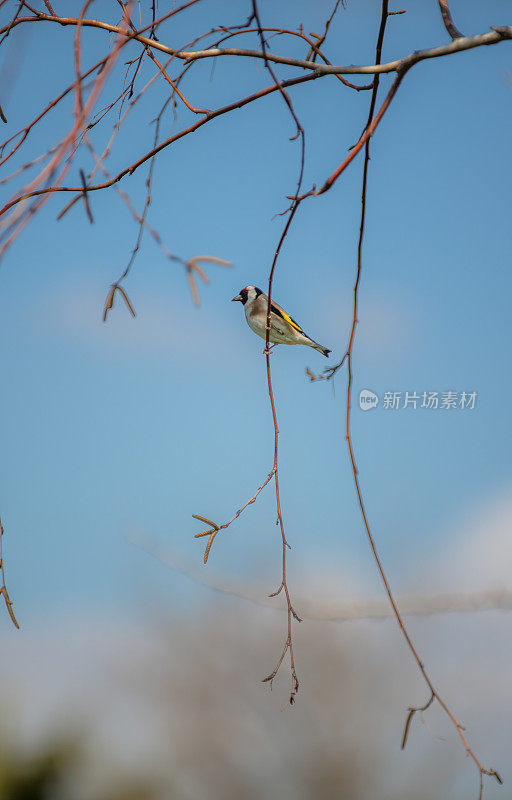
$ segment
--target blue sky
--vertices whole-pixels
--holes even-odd
[[[61,201],[51,200],[11,249],[0,267],[1,413],[0,510],[5,529],[7,581],[21,621],[29,625],[59,609],[71,614],[98,609],[127,612],[145,599],[168,603],[178,594],[200,603],[204,591],[155,562],[124,539],[133,529],[166,542],[179,554],[200,564],[202,553],[193,512],[225,522],[262,482],[272,465],[273,430],[266,389],[263,344],[246,326],[240,306],[229,301],[248,282],[264,287],[283,219],[272,215],[284,208],[296,182],[298,150],[289,116],[277,95],[214,121],[162,153],[156,163],[150,219],[170,250],[184,257],[206,252],[233,261],[233,269],[209,265],[210,286],[201,287],[202,307],[194,308],[182,268],[167,261],[148,235],[125,285],[138,313],[133,321],[118,299],[106,325],[100,319],[107,288],[125,267],[137,234],[130,215],[113,190],[91,197],[95,225],[90,226],[79,204],[57,224]],[[407,391],[478,391],[477,407],[470,411],[360,411],[354,402],[353,433],[362,486],[377,542],[399,590],[411,589],[425,559],[439,557],[460,522],[510,487],[510,255],[512,243],[508,181],[512,111],[510,44],[506,43],[418,65],[409,73],[372,143],[359,324],[354,354],[354,400],[360,389]],[[362,588],[376,594],[381,591],[363,533],[344,441],[345,373],[339,375],[334,386],[306,381],[305,366],[317,371],[327,364],[316,351],[279,347],[271,358],[280,428],[280,470],[284,519],[291,544],[290,581],[353,568]],[[348,336],[355,265],[362,161],[359,157],[330,192],[302,204],[281,254],[274,284],[275,296],[315,339],[342,355]],[[307,138],[306,187],[330,174],[358,136],[367,113],[369,93],[354,93],[328,78],[291,90]],[[12,44],[26,36],[25,63],[4,106],[10,134],[30,118],[73,76],[72,36],[61,26],[39,25],[37,34],[12,31]],[[279,583],[279,541],[271,487],[214,545],[213,566],[237,575],[257,574],[270,590]],[[195,104],[216,107],[269,83],[261,63],[223,58],[214,69],[206,61],[191,70],[184,87]],[[360,2],[338,12],[325,48],[334,63],[371,62],[377,26],[377,2]],[[385,61],[448,40],[436,5],[413,1],[405,14],[390,19],[383,52]],[[155,87],[128,118],[108,165],[114,172],[151,147],[153,129],[149,125],[166,93]],[[187,42],[196,30],[239,21],[239,3],[211,3],[196,8],[165,29],[169,42]],[[331,4],[262,3],[262,23],[317,30]],[[467,34],[506,22],[507,3],[452,4],[456,23]],[[30,136],[26,157],[33,157],[71,123],[71,100]],[[84,63],[92,63],[102,51],[103,32],[84,31]],[[140,209],[144,203],[144,167],[122,185]],[[303,47],[273,38],[271,49],[303,55]],[[85,152],[74,162],[69,182],[90,165]],[[166,117],[163,132],[192,118],[181,105],[177,124]],[[110,134],[113,117],[94,139],[99,148]],[[34,80],[34,66],[44,64],[45,80]]]

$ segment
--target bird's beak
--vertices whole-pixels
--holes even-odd
[[[232,302],[237,301],[242,301],[242,298],[240,294],[238,295],[232,299]]]

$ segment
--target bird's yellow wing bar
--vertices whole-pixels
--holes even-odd
[[[304,332],[298,323],[282,309],[277,307],[271,302],[271,309],[273,313],[280,317],[292,326],[296,330],[301,333],[305,335]]]

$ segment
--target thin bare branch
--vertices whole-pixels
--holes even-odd
[[[280,587],[274,596],[284,590],[287,607],[287,635],[281,655],[274,669],[263,681],[271,684],[278,671],[287,652],[290,656],[291,690],[289,698],[290,706],[294,703],[299,687],[299,683],[295,666],[292,632],[292,620],[301,621],[293,607],[287,581],[287,550],[289,546],[286,538],[281,505],[278,464],[278,453],[279,431],[271,376],[270,359],[271,352],[270,348],[271,304],[273,280],[278,259],[282,246],[301,201],[298,197],[302,186],[305,164],[305,134],[304,129],[295,111],[290,97],[284,86],[277,77],[266,55],[266,44],[258,9],[257,0],[252,0],[253,17],[257,25],[265,66],[278,88],[296,127],[296,133],[290,140],[300,138],[300,154],[296,196],[288,211],[288,217],[274,254],[268,280],[268,290],[265,351],[268,391],[274,427],[274,476],[277,516],[277,521],[280,527],[282,550],[282,575]]]
[[[447,0],[438,0],[439,5],[445,27],[447,31],[453,40],[460,38],[464,36],[458,29],[453,22]]]
[[[84,203],[87,215],[90,222],[92,224],[94,223],[94,219],[91,211],[87,194],[87,185],[85,175],[82,169],[79,171],[83,187],[83,195]]]
[[[125,169],[105,182],[88,186],[88,192],[97,191],[112,186],[123,178],[134,173],[141,165],[174,142],[195,131],[199,128],[217,117],[244,106],[279,90],[279,86],[275,84],[258,91],[244,99],[239,100],[212,112],[207,116],[200,119],[187,128],[170,137],[148,152],[142,157]],[[82,191],[82,186],[64,186],[54,185],[49,187],[24,193],[4,205],[0,212],[0,217],[17,204],[25,200],[57,192],[77,192],[80,198]],[[317,74],[311,74],[294,79],[283,81],[280,85],[285,88],[317,79]]]
[[[261,29],[264,34],[269,33],[274,33],[277,35],[288,35],[299,38],[306,42],[310,47],[310,52],[319,57],[323,60],[325,64],[332,66],[331,62],[319,48],[318,44],[314,42],[311,38],[305,35],[302,30],[297,31],[281,28],[265,27]],[[357,91],[368,90],[372,88],[373,83],[361,85],[353,84],[344,78],[339,74],[335,73],[335,76],[346,86]],[[236,31],[231,31],[214,45],[218,48],[220,44],[233,37],[254,32],[258,30],[257,28],[245,28],[247,29]],[[312,61],[316,60],[313,57]]]
[[[320,75],[329,74],[378,74],[396,72],[403,66],[403,62],[408,59],[415,63],[426,59],[443,57],[447,55],[482,46],[495,44],[512,38],[512,26],[505,26],[494,28],[488,33],[454,39],[450,44],[438,46],[418,51],[402,58],[379,65],[335,65],[321,64],[311,61],[283,56],[267,52],[265,56],[262,50],[252,50],[240,48],[211,48],[195,51],[177,50],[142,35],[123,31],[120,27],[96,20],[84,19],[81,24],[85,27],[93,27],[124,35],[127,41],[136,40],[152,48],[171,55],[186,62],[200,59],[230,56],[265,59],[272,63],[293,66],[314,71]],[[53,22],[62,25],[78,25],[78,18],[56,17],[41,15],[32,17],[20,17],[13,22],[12,27],[22,23]],[[192,1],[160,18],[161,21],[198,0]],[[7,30],[8,26],[0,29],[0,34]],[[146,30],[152,26],[149,25],[140,30]]]
[[[353,291],[353,313],[348,345],[342,359],[337,365],[326,370],[327,377],[331,379],[346,361],[348,372],[345,421],[347,446],[359,506],[370,547],[396,620],[412,655],[421,673],[430,692],[430,698],[424,706],[410,708],[406,720],[402,741],[402,750],[405,746],[411,722],[416,711],[423,712],[435,701],[439,704],[454,726],[467,753],[479,771],[480,798],[483,790],[483,775],[493,776],[500,782],[500,777],[494,769],[485,769],[466,740],[463,727],[439,695],[413,643],[393,594],[380,557],[367,515],[355,457],[351,428],[351,407],[353,376],[353,349],[358,318],[359,290],[362,268],[362,249],[365,229],[367,182],[370,157],[369,147],[371,134],[382,117],[407,69],[407,66],[397,77],[377,115],[373,118],[378,90],[378,76],[376,76],[370,104],[369,114],[364,133],[350,156],[365,143],[361,204],[361,213],[357,255],[357,263],[356,278]],[[382,0],[381,22],[376,47],[376,65],[380,61],[386,24],[388,19],[388,0]],[[317,194],[329,188],[350,162],[349,156]]]
[[[324,43],[329,30],[329,28],[333,20],[340,5],[344,6],[344,0],[336,0],[332,13],[326,21],[324,32],[322,35],[311,33],[309,34],[316,39],[316,47],[310,49],[307,56],[307,60],[316,61],[317,51]]]
[[[5,574],[3,559],[3,541],[4,529],[0,518],[0,573],[2,580],[2,584],[0,588],[0,593],[3,597],[11,620],[17,629],[20,627],[14,614],[13,609],[13,604],[11,600],[6,587]]]
[[[279,85],[286,87],[300,84],[319,77],[325,74],[345,73],[350,74],[379,74],[387,72],[398,72],[397,76],[379,112],[374,119],[372,125],[364,134],[350,154],[319,190],[312,190],[307,196],[323,193],[332,186],[335,181],[362,148],[368,138],[372,136],[374,131],[388,107],[407,71],[423,60],[441,57],[477,47],[492,45],[512,39],[512,26],[494,27],[490,33],[457,39],[447,45],[416,52],[397,61],[378,66],[341,68],[313,64],[315,71],[308,75],[284,81]],[[280,89],[276,84],[214,111],[187,128],[163,141],[155,148],[121,171],[107,182],[88,186],[88,191],[97,191],[111,186],[126,176],[130,175],[155,154],[179,139],[196,130],[204,124],[219,116],[246,105]],[[32,191],[26,191],[6,204],[0,211],[0,217],[17,204],[30,198],[60,191],[75,192],[81,193],[83,187],[55,185]],[[257,51],[245,51],[253,56]],[[311,66],[312,61],[301,64]],[[286,63],[279,60],[277,63]]]
[[[195,538],[199,538],[207,535],[210,537],[205,550],[204,559],[205,565],[208,559],[209,553],[215,537],[219,531],[226,529],[239,517],[248,506],[254,503],[261,492],[274,476],[276,472],[275,464],[266,479],[258,488],[252,497],[242,506],[238,509],[230,520],[226,523],[219,525],[209,519],[199,515],[193,514],[193,517],[211,526],[210,529],[206,531],[195,534]]]

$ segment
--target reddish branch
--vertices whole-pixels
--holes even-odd
[[[53,181],[53,186],[58,185],[70,168],[77,137],[79,137],[85,128],[86,122],[97,100],[105,82],[118,57],[124,40],[119,36],[113,48],[107,56],[102,70],[96,78],[86,103],[83,107],[78,99],[75,105],[75,113],[73,126],[60,143],[50,161],[31,183],[26,197],[35,196],[30,190],[32,186]],[[42,206],[48,197],[48,193],[44,193],[35,191],[37,195],[44,195],[23,214],[23,207],[20,213],[7,222],[3,236],[5,240],[0,250],[0,255],[2,255],[26,225],[30,219]],[[77,110],[77,106],[81,106],[81,110]],[[75,84],[80,82],[78,77]],[[83,187],[79,190],[83,193]],[[60,173],[56,176],[60,168]]]
[[[0,147],[0,155],[2,155],[6,146],[17,137],[21,137],[19,141],[13,148],[0,162],[0,167],[11,158],[23,143],[34,126],[47,114],[68,94],[75,88],[75,81],[60,94],[49,103],[37,117],[24,128],[18,131],[2,143]],[[82,81],[90,75],[96,70],[101,68],[105,63],[107,59],[106,57],[98,61],[81,76]]]
[[[194,113],[199,114],[199,113],[208,115],[209,111],[208,109],[197,109],[189,103],[189,102],[179,89],[177,85],[168,75],[164,66],[161,65],[152,52],[150,47],[146,46],[145,51],[157,67],[164,78],[169,84],[184,103],[188,109]],[[137,33],[135,26],[130,18],[125,5],[121,0],[117,0],[127,18],[129,25],[134,32]],[[154,5],[153,7],[153,13],[154,11]]]
[[[3,538],[4,530],[0,518],[0,573],[2,581],[2,584],[0,588],[0,593],[3,597],[9,614],[12,621],[16,628],[19,629],[19,625],[17,621],[12,608],[13,604],[10,598],[6,587],[4,566],[3,561]]]
[[[289,703],[293,705],[299,686],[294,659],[292,632],[292,620],[301,621],[293,607],[287,581],[287,565],[286,560],[288,544],[286,538],[282,513],[279,484],[278,457],[278,449],[279,431],[272,384],[270,362],[270,341],[272,284],[279,254],[301,200],[295,199],[290,208],[284,228],[275,251],[268,279],[268,294],[266,328],[266,343],[265,350],[268,390],[272,413],[274,429],[274,476],[277,516],[281,534],[282,552],[282,577],[280,586],[271,596],[277,596],[284,590],[287,607],[287,636],[279,659],[274,669],[263,681],[271,684],[277,673],[287,652],[290,656],[291,688]],[[305,131],[294,109],[290,96],[276,75],[266,56],[266,44],[256,0],[252,0],[253,16],[257,26],[259,38],[266,68],[277,86],[296,127],[296,133],[290,140],[300,138],[300,156],[296,195],[299,196],[303,179],[305,163]]]
[[[362,267],[362,250],[365,226],[368,169],[370,160],[370,138],[406,71],[399,74],[374,120],[374,114],[379,84],[379,75],[375,76],[369,112],[365,130],[356,147],[360,149],[365,144],[361,200],[361,213],[357,254],[357,263],[356,278],[353,291],[353,313],[348,345],[344,355],[339,364],[325,371],[331,379],[346,361],[348,375],[346,397],[345,428],[348,450],[358,502],[369,543],[379,572],[395,617],[411,653],[430,691],[430,698],[423,706],[410,708],[406,720],[402,741],[402,749],[404,749],[412,719],[415,713],[427,710],[436,700],[455,727],[467,754],[471,757],[479,773],[479,796],[481,800],[483,789],[483,775],[492,776],[501,784],[502,780],[496,770],[485,768],[478,759],[466,739],[463,728],[436,690],[411,639],[393,594],[381,561],[367,515],[356,462],[351,431],[351,408],[353,377],[353,349],[358,318],[358,296]],[[376,64],[380,63],[383,40],[388,16],[388,0],[382,0],[382,10],[381,21],[376,48]],[[347,158],[319,192],[327,190],[347,166],[351,159]]]
[[[204,564],[207,563],[210,551],[214,540],[218,532],[228,528],[243,512],[248,506],[254,503],[261,492],[274,476],[276,471],[276,466],[275,464],[264,482],[258,488],[252,497],[242,506],[238,509],[230,520],[226,523],[219,525],[207,518],[196,514],[191,515],[196,519],[210,525],[210,529],[196,534],[194,538],[200,538],[205,536],[209,536],[204,555]]]
[[[390,105],[409,67],[404,67],[398,74],[378,112],[365,129],[363,134],[345,159],[319,189],[314,192],[315,195],[319,195],[329,190],[336,181],[360,151],[369,141]],[[376,91],[372,96],[372,103],[375,104]],[[379,79],[377,74],[375,80]]]
[[[447,0],[438,0],[440,9],[445,27],[447,31],[453,40],[460,38],[464,36],[457,28],[453,22]]]
[[[279,90],[279,85],[272,85],[256,92],[245,98],[229,104],[210,113],[205,117],[197,121],[185,129],[163,141],[139,159],[113,177],[105,182],[88,186],[88,192],[97,191],[112,186],[126,176],[134,173],[141,165],[174,142],[195,131],[213,119],[217,117],[244,106],[267,95]],[[0,211],[0,216],[22,201],[28,199],[57,192],[73,192],[82,193],[82,186],[62,186],[54,185],[49,187],[24,193],[5,204]],[[288,87],[317,79],[316,73],[285,81],[281,83],[281,87]]]
[[[298,66],[314,66],[315,71],[305,76],[284,81],[280,85],[286,87],[296,85],[318,78],[325,74],[345,73],[360,74],[381,74],[385,72],[396,72],[397,76],[383,105],[376,116],[371,127],[363,136],[350,154],[317,192],[313,191],[308,194],[319,194],[330,188],[335,181],[362,148],[366,141],[371,136],[391,102],[406,72],[419,62],[427,59],[441,57],[477,47],[495,44],[512,38],[512,26],[496,27],[489,33],[455,40],[447,45],[416,52],[399,60],[378,66],[354,67],[333,67],[292,60]],[[165,140],[106,182],[88,186],[88,192],[107,188],[133,172],[154,155],[213,119],[228,112],[242,107],[280,89],[278,85],[273,85],[235,102],[214,111],[178,133]],[[0,211],[0,217],[21,201],[57,191],[81,192],[83,187],[77,186],[52,186],[32,191],[25,191],[5,205]],[[261,51],[240,51],[239,54],[263,57]],[[208,51],[208,55],[228,54],[226,50],[219,53]],[[275,59],[279,63],[287,63],[291,60]],[[174,51],[178,57],[179,52]]]

